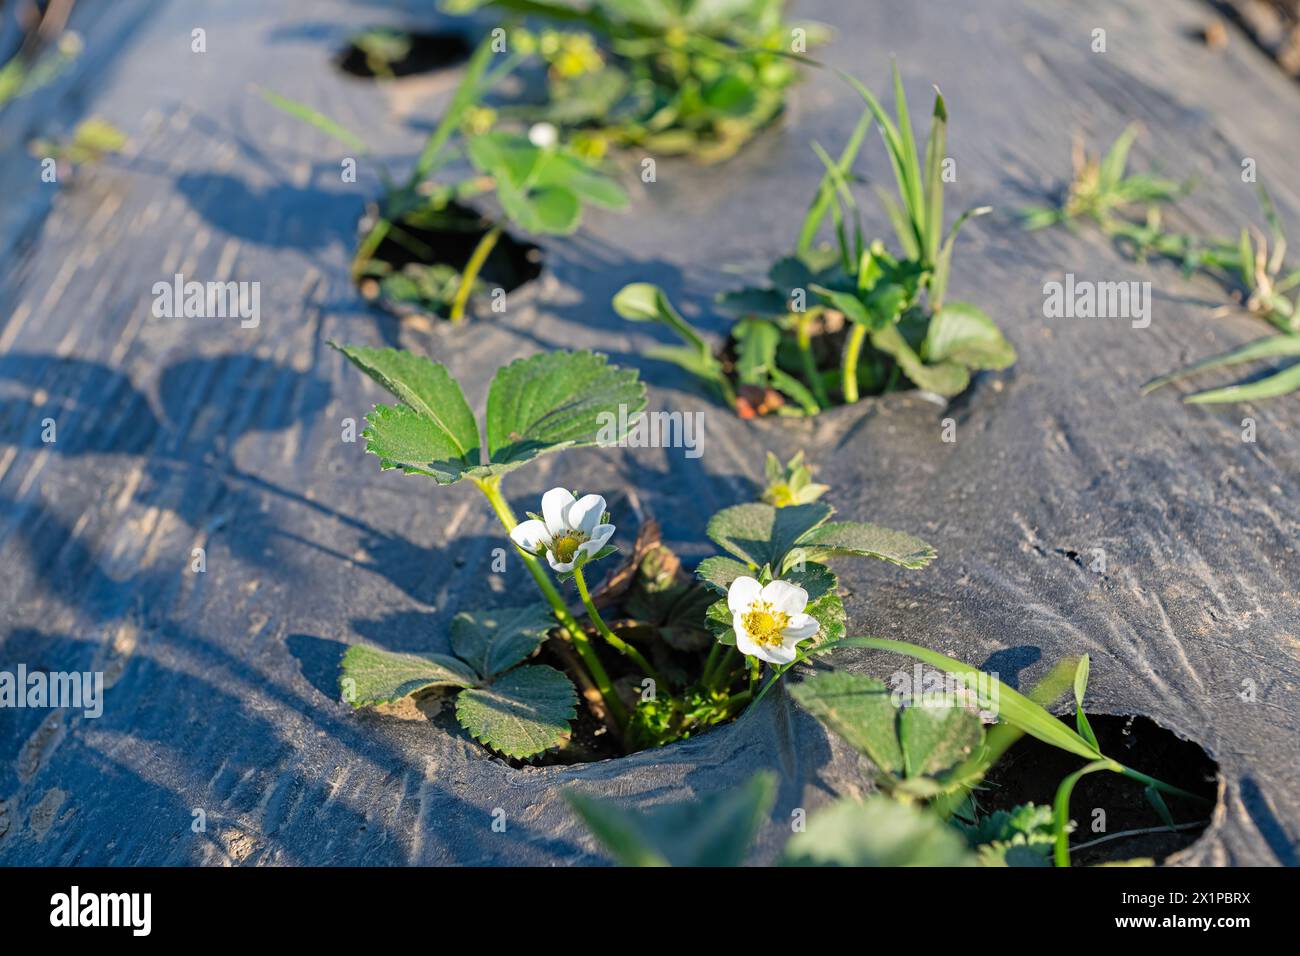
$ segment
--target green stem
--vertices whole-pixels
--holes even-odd
[[[451,321],[458,324],[463,321],[467,301],[481,269],[501,235],[503,229],[498,225],[493,227],[482,236],[465,266],[450,312]]]
[[[855,323],[850,332],[845,348],[842,365],[842,392],[845,404],[857,403],[859,397],[857,374],[861,351],[868,330],[865,325]]]
[[[715,641],[706,659],[701,679],[702,684],[707,688],[711,689],[711,678],[723,655],[727,646]]]
[[[583,604],[592,623],[608,644],[621,654],[632,660],[646,676],[653,680],[657,688],[667,688],[666,684],[661,677],[637,649],[620,638],[606,625],[592,599],[580,565],[575,565],[573,575]]]
[[[1114,766],[1110,768],[1115,772],[1167,793],[1204,804],[1208,804],[1212,802],[1203,797],[1139,772],[1112,760]]]
[[[1055,796],[1054,808],[1055,841],[1054,854],[1055,862],[1058,867],[1070,867],[1070,861],[1068,837],[1069,813],[1069,802],[1075,785],[1083,776],[1095,772],[1114,769],[1114,762],[1108,759],[1101,759],[1090,763],[1065,778],[1060,785]]]
[[[705,685],[708,690],[715,692],[720,692],[726,689],[726,680],[732,673],[739,653],[734,646],[726,645],[717,645],[722,648],[722,653],[714,660],[712,671],[706,670]]]
[[[583,629],[573,617],[554,584],[535,556],[516,548],[543,595],[552,608],[555,617],[568,634],[573,645],[589,672],[593,683],[600,693],[606,707],[618,730],[626,725],[627,715],[625,709],[613,690],[610,679]],[[507,532],[512,531],[518,522],[500,491],[500,477],[485,479],[472,479],[488,500]]]
[[[796,338],[802,361],[804,373],[819,405],[824,409],[831,405],[821,376],[818,372],[811,346],[811,337],[810,328],[813,314],[808,312],[797,313],[796,322]]]
[[[1077,843],[1072,848],[1073,852],[1119,839],[1155,833],[1166,833],[1171,831],[1178,831],[1208,826],[1211,821],[1206,820],[1175,824],[1172,828],[1165,825],[1127,830],[1111,834],[1083,843]]]
[[[390,220],[381,218],[374,225],[359,244],[351,266],[352,277],[354,282],[358,282],[365,268],[386,236],[391,225]]]
[[[726,712],[729,717],[733,710],[738,710],[748,703],[752,695],[748,689],[729,696],[726,703]]]

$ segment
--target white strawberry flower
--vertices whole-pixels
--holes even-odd
[[[554,488],[542,495],[542,521],[535,518],[519,523],[510,533],[512,541],[524,551],[537,555],[544,552],[551,568],[558,572],[571,572],[577,564],[593,557],[605,546],[615,531],[615,526],[604,522],[607,502],[600,495],[588,494],[579,499],[563,488]]]
[[[552,123],[540,122],[532,125],[528,132],[528,138],[531,143],[538,148],[547,149],[554,147],[558,140],[558,130]]]
[[[808,602],[808,593],[804,588],[783,580],[774,580],[763,586],[754,577],[740,576],[732,582],[728,591],[728,607],[732,614],[737,647],[742,653],[776,665],[788,664],[797,656],[797,644],[817,634],[820,626],[816,619],[804,612]]]

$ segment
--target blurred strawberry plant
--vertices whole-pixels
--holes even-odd
[[[573,4],[541,0],[443,0],[447,12],[465,13],[484,8],[529,15],[552,25],[533,38],[516,30],[515,42],[535,49],[547,68],[546,102],[528,111],[528,116],[574,131],[575,141],[586,153],[600,155],[610,146],[636,147],[666,155],[685,154],[704,162],[718,162],[731,156],[783,110],[786,92],[797,78],[796,62],[784,54],[804,52],[827,38],[828,30],[817,23],[789,24],[783,18],[784,0],[586,0]]]
[[[818,143],[813,147],[826,169],[800,230],[794,254],[776,261],[769,271],[770,285],[731,292],[719,298],[719,308],[738,317],[726,346],[717,352],[674,308],[662,290],[646,283],[629,284],[614,297],[613,307],[624,319],[665,323],[686,345],[654,351],[653,355],[677,363],[710,384],[742,418],[764,414],[811,415],[833,405],[856,403],[861,395],[887,392],[910,385],[948,399],[966,390],[974,371],[1004,369],[1015,362],[1015,352],[990,317],[973,304],[945,301],[957,231],[968,219],[990,211],[984,207],[967,210],[944,231],[943,200],[947,110],[937,90],[923,159],[914,138],[901,81],[895,67],[896,117],[891,119],[868,88],[846,76],[868,105],[839,158],[833,160]],[[881,190],[880,199],[894,228],[901,254],[891,253],[882,240],[865,240],[859,209],[850,186],[851,168],[873,119],[878,124],[896,180],[898,200]],[[834,227],[833,246],[813,246],[828,214]]]
[[[29,153],[36,158],[53,158],[61,172],[100,162],[107,155],[120,153],[129,143],[125,133],[107,121],[97,117],[91,117],[77,124],[71,136],[65,139],[36,139],[29,144]]]
[[[522,54],[504,54],[496,65],[490,37],[477,47],[447,109],[425,143],[408,177],[396,183],[380,165],[385,190],[376,209],[367,217],[352,264],[353,278],[368,295],[463,321],[471,295],[487,289],[480,276],[508,226],[533,235],[569,235],[578,228],[587,204],[617,209],[626,205],[626,193],[588,159],[557,140],[552,129],[543,125],[524,132],[496,128],[497,113],[482,103],[483,98],[520,64]],[[360,155],[370,154],[365,140],[310,107],[266,90],[262,92],[268,102],[336,139]],[[492,222],[464,205],[494,192],[505,222]],[[455,159],[467,160],[472,170],[455,179],[439,178]],[[452,261],[448,250],[467,250]]]
[[[1281,221],[1267,192],[1260,186],[1260,203],[1268,234],[1253,226],[1243,226],[1236,238],[1198,236],[1167,229],[1161,207],[1188,191],[1185,185],[1148,173],[1131,173],[1127,170],[1129,154],[1139,129],[1132,124],[1117,138],[1103,158],[1088,155],[1079,141],[1074,145],[1074,175],[1059,206],[1024,209],[1024,226],[1031,230],[1088,219],[1138,263],[1160,256],[1180,264],[1186,276],[1199,272],[1217,281],[1241,308],[1273,325],[1279,333],[1153,379],[1143,386],[1144,395],[1168,383],[1213,369],[1269,359],[1300,356],[1300,294],[1288,295],[1300,287],[1300,269],[1288,269],[1284,263],[1287,245]],[[1265,399],[1288,394],[1300,388],[1300,364],[1293,364],[1250,382],[1197,392],[1184,397],[1184,402],[1209,404]]]

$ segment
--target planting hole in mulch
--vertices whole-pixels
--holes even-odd
[[[377,248],[366,274],[358,281],[361,294],[369,300],[380,300],[384,306],[399,314],[428,312],[446,317],[461,274],[482,239],[492,228],[494,223],[470,207],[453,202],[435,212],[423,210],[417,223],[408,218],[399,221]],[[500,288],[508,294],[537,278],[542,272],[542,250],[535,244],[518,240],[503,232],[492,248],[477,277],[476,297]]]
[[[1079,779],[1070,801],[1070,816],[1078,825],[1070,840],[1072,862],[1076,865],[1094,865],[1105,862],[1149,858],[1158,863],[1201,838],[1213,812],[1218,792],[1218,766],[1197,744],[1182,739],[1145,716],[1089,715],[1089,719],[1103,753],[1131,768],[1208,799],[1207,805],[1169,796],[1166,802],[1179,829],[1171,832],[1145,796],[1141,783],[1115,773],[1091,773]],[[988,811],[1007,810],[1026,802],[1051,806],[1059,783],[1083,764],[1080,758],[1030,737],[1024,737],[992,768],[977,796],[980,806]],[[1131,831],[1151,831],[1125,835]]]
[[[810,338],[810,345],[818,373],[827,377],[827,390],[835,408],[845,404],[840,377],[840,360],[848,335],[848,323],[842,314],[833,310],[828,310],[813,321]],[[774,414],[785,414],[799,408],[774,388],[740,383],[737,372],[740,344],[733,332],[717,355],[737,394],[737,412],[743,419]],[[889,356],[871,349],[865,349],[858,370],[860,396],[866,397],[915,388]],[[777,352],[777,365],[794,375],[801,362],[794,335],[790,333],[782,336]]]
[[[341,71],[356,77],[371,79],[391,79],[448,69],[466,61],[472,51],[472,44],[464,34],[454,31],[424,33],[382,27],[362,31],[353,35],[347,44],[336,56],[336,64]]]

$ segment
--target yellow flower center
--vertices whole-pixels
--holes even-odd
[[[557,560],[561,563],[567,563],[572,561],[580,546],[588,540],[588,536],[577,530],[567,532],[564,536],[556,538],[552,543],[551,549]]]
[[[776,507],[785,507],[795,504],[796,500],[793,492],[788,484],[784,482],[780,482],[770,486],[766,497],[769,503]]]
[[[790,618],[788,614],[782,611],[775,611],[769,603],[761,600],[753,603],[748,611],[741,618],[748,635],[757,643],[765,646],[781,645],[783,638],[782,633],[789,624]]]

